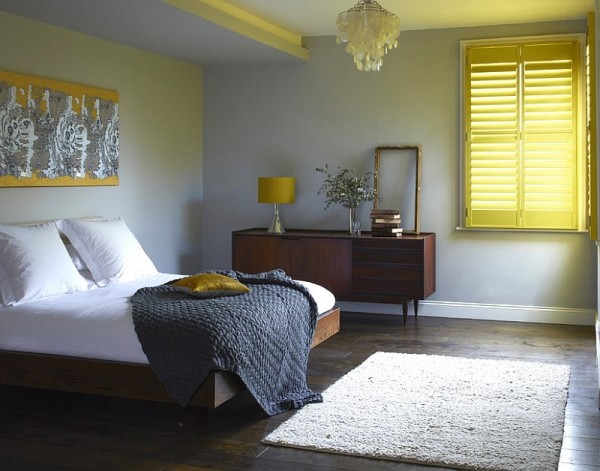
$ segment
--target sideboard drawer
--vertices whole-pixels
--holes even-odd
[[[425,297],[424,294],[423,283],[416,280],[400,281],[385,280],[353,279],[352,286],[352,292],[356,295],[367,295],[373,297],[382,296],[382,295],[398,297],[399,298],[421,299]]]
[[[403,265],[397,264],[393,265],[353,264],[352,271],[352,276],[353,280],[363,279],[388,280],[423,280],[423,269],[422,265]]]
[[[423,235],[415,237],[409,235],[400,237],[380,237],[358,238],[354,238],[354,247],[356,248],[380,250],[385,249],[396,251],[397,250],[416,250],[423,251],[424,239],[433,234]]]
[[[423,251],[415,250],[398,249],[394,250],[390,249],[383,249],[365,248],[358,246],[360,247],[353,247],[352,258],[353,264],[390,264],[413,265],[423,265]]]

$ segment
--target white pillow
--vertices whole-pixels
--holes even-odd
[[[40,298],[60,294],[70,293],[87,289],[88,285],[72,263],[58,230],[54,222],[28,226],[0,225],[0,294],[2,305],[13,305]]]
[[[91,272],[94,279],[98,285],[103,286],[116,282],[133,280],[141,276],[157,274],[156,268],[135,237],[121,218],[91,221],[67,219],[60,221],[60,227],[79,254]]]
[[[87,266],[77,251],[72,244],[66,244],[66,248],[72,262],[78,271],[89,271]]]
[[[7,305],[12,298],[12,289],[6,272],[3,267],[3,263],[0,263],[0,305]],[[3,300],[7,300],[6,302]]]

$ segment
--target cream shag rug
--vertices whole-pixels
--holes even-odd
[[[325,402],[305,406],[264,439],[263,443],[373,458],[378,458],[473,470],[510,471],[548,471],[557,469],[562,441],[565,409],[570,371],[569,366],[519,361],[475,359],[426,355],[377,352],[322,393]]]

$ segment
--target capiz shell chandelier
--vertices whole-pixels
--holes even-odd
[[[353,8],[339,14],[336,23],[336,43],[347,43],[346,52],[353,55],[355,64],[358,70],[365,71],[378,71],[382,67],[383,57],[389,49],[397,47],[397,40],[400,34],[400,25],[398,17],[381,7],[379,3],[373,0],[360,0]]]

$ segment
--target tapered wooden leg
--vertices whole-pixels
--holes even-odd
[[[415,318],[417,317],[418,313],[418,304],[419,300],[418,299],[414,299],[413,301],[414,305],[414,310]]]
[[[406,325],[407,318],[408,312],[408,304],[409,300],[407,299],[403,299],[402,301],[403,319],[403,324]]]

